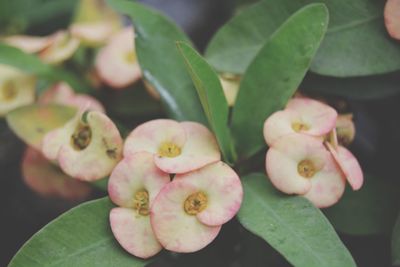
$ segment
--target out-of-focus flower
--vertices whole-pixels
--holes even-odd
[[[240,83],[240,76],[227,73],[223,73],[219,75],[220,80],[224,93],[225,96],[229,106],[234,106],[239,89]]]
[[[264,128],[264,137],[268,145],[272,145],[276,140],[285,135],[293,133],[301,133],[317,137],[321,137],[330,132],[336,125],[337,112],[329,106],[321,102],[308,98],[295,98],[290,100],[285,110],[274,113],[265,121]]]
[[[109,179],[108,188],[110,199],[119,207],[111,209],[110,218],[111,228],[114,235],[122,247],[130,253],[141,258],[147,258],[156,254],[162,249],[153,232],[150,222],[150,208],[159,192],[170,180],[169,175],[163,172],[156,167],[153,160],[153,155],[147,152],[139,152],[124,158],[116,167],[113,171]]]
[[[17,35],[12,35],[14,36],[9,36],[3,39],[2,41],[11,46],[18,48],[27,53],[37,53],[45,49],[49,46],[50,46],[53,41],[53,36],[39,36]]]
[[[310,200],[316,206],[321,208],[328,207],[334,204],[339,200],[343,193],[345,188],[345,179],[330,153],[325,147],[322,140],[311,136],[296,133],[283,136],[273,143],[267,152],[266,161],[266,170],[269,178],[276,188],[285,193],[302,195]]]
[[[105,114],[95,111],[90,111],[82,113],[80,111],[77,116],[66,124],[64,127],[54,130],[45,135],[43,140],[42,151],[45,156],[50,160],[56,160],[64,172],[72,177],[86,181],[92,181],[100,179],[110,174],[116,164],[120,161],[122,152],[122,139],[118,130],[112,121]]]
[[[33,148],[28,147],[25,152],[22,163],[22,172],[24,181],[32,190],[45,197],[58,197],[67,199],[73,201],[82,200],[88,197],[91,192],[91,187],[86,183],[73,179],[64,173],[56,166],[50,162],[38,151]]]
[[[76,107],[80,110],[87,110],[98,111],[104,113],[105,111],[104,107],[98,100],[91,96],[83,94],[76,94],[73,90],[66,82],[61,82],[56,84],[49,89],[44,92],[39,99],[39,103],[47,104],[52,103],[60,104],[69,106]]]
[[[352,114],[342,114],[344,115],[339,115],[336,122],[336,128],[337,136],[339,144],[346,146],[350,145],[353,141],[355,137],[356,132]]]
[[[198,170],[188,173],[176,176],[172,182],[163,187],[151,207],[151,222],[153,230],[157,238],[164,248],[171,251],[178,252],[193,252],[203,248],[213,241],[221,229],[221,225],[227,222],[235,216],[241,205],[243,192],[240,180],[236,173],[228,166],[220,161],[206,166]]]
[[[95,66],[100,78],[108,85],[117,89],[126,87],[132,84],[141,78],[141,71],[138,63],[134,46],[134,32],[132,27],[126,27],[111,38],[108,44],[99,51],[96,59]]]
[[[204,126],[198,123],[192,122],[177,122],[172,120],[162,119],[147,122],[134,129],[125,141],[124,150],[124,156],[138,152],[145,151],[152,153],[154,156],[154,161],[158,168],[168,173],[183,173],[198,169],[208,164],[219,161],[221,157],[219,149],[215,138],[211,132]]]
[[[52,40],[51,44],[47,48],[40,52],[39,57],[45,62],[51,64],[59,64],[70,58],[75,52],[79,48],[80,42],[77,38],[73,37],[68,31],[58,31],[52,36]]]
[[[384,11],[385,26],[390,36],[395,39],[400,40],[400,0],[387,0]]]
[[[8,66],[4,65],[0,65],[0,116],[3,116],[15,108],[33,103],[35,98],[35,93],[36,79],[32,76],[24,73],[13,67]]]

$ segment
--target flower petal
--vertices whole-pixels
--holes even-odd
[[[134,210],[125,208],[113,208],[110,213],[110,222],[112,231],[119,244],[127,251],[135,256],[146,259],[158,253],[162,248],[160,244],[155,237],[150,224],[150,217],[137,215]]]
[[[91,138],[90,142],[86,148],[79,150],[74,148],[70,139],[72,136],[70,134],[68,142],[62,145],[58,153],[58,159],[60,166],[64,172],[73,177],[81,180],[90,181],[100,179],[110,174],[112,170],[121,158],[122,144],[122,139],[117,128],[111,120],[105,115],[99,112],[93,111],[87,113],[87,123],[91,130]],[[77,127],[79,122],[75,121],[75,127]]]
[[[362,186],[364,178],[363,177],[363,173],[360,165],[355,157],[349,150],[342,146],[338,146],[337,151],[328,143],[327,145],[330,152],[344,174],[346,178],[351,186],[353,190],[359,190]]]
[[[159,170],[154,163],[152,154],[147,152],[139,152],[134,154],[129,155],[119,162],[111,174],[108,185],[109,196],[114,203],[120,206],[128,208],[133,207],[133,202],[134,196],[137,191],[144,189],[149,193],[149,200],[151,204],[163,186],[170,182],[170,178],[169,175]]]
[[[40,53],[40,58],[45,62],[51,64],[58,64],[70,58],[75,52],[78,48],[80,44],[79,40],[73,37],[71,37],[67,31],[59,31],[53,35],[52,40],[52,44]]]
[[[188,196],[198,191],[197,188],[188,184],[177,182],[171,182],[163,188],[156,198],[151,208],[151,222],[153,230],[157,238],[164,248],[171,251],[185,253],[198,251],[212,242],[218,234],[222,226],[208,226],[200,222],[196,216],[187,214],[184,209],[183,205]]]
[[[274,113],[265,121],[263,131],[264,136],[266,143],[270,146],[277,140],[281,137],[285,135],[295,133],[292,127],[292,122],[296,120],[297,117],[294,111],[285,110],[283,111],[278,111]]]
[[[400,0],[387,0],[385,7],[384,12],[385,25],[389,35],[395,39],[400,40]]]
[[[182,148],[180,155],[172,158],[168,157],[164,157],[157,155],[155,157],[155,162],[158,167],[164,171],[170,173],[184,173],[198,169],[208,164],[219,161],[221,157],[218,145],[214,136],[207,128],[199,123],[191,122],[183,122],[179,124],[184,130],[186,134],[186,141]]]
[[[141,76],[141,71],[136,56],[134,48],[134,35],[133,28],[129,27],[124,29],[112,37],[110,43],[100,50],[96,59],[95,66],[101,79],[110,86],[114,88],[123,88],[137,81]],[[133,58],[129,58],[131,55]]]
[[[299,115],[299,120],[309,126],[309,130],[303,130],[300,132],[315,136],[321,136],[326,134],[332,130],[336,125],[336,120],[338,115],[335,109],[319,101],[308,98],[292,98],[288,103],[286,107],[287,110],[291,110],[297,112]]]
[[[312,202],[316,207],[321,208],[325,208],[331,206],[336,203],[340,199],[344,192],[345,188],[345,180],[341,172],[335,163],[331,155],[325,160],[324,168],[319,171],[310,179],[311,183],[311,188],[304,196]]]
[[[53,36],[44,36],[46,37],[39,36],[17,35],[7,37],[2,40],[9,45],[13,46],[20,49],[26,53],[36,53],[41,51],[46,48],[51,44],[53,40],[52,41]]]
[[[241,205],[243,194],[242,186],[239,178],[235,171],[223,162],[218,162],[206,166],[196,171],[181,175],[177,175],[175,178],[174,183],[181,183],[198,189],[197,190],[205,193],[207,197],[207,206],[205,210],[197,214],[197,218],[203,223],[210,226],[216,226],[224,224],[233,218],[238,211]]]
[[[72,201],[77,200],[82,200],[88,197],[91,192],[91,188],[88,184],[72,178],[63,173],[59,168],[51,163],[38,151],[30,147],[28,147],[25,152],[22,163],[22,172],[25,183],[34,191],[45,197],[61,197]]]
[[[269,178],[276,188],[283,192],[290,194],[304,194],[310,190],[312,178],[305,178],[298,173],[298,164],[303,160],[311,160],[315,164],[317,169],[321,169],[323,166],[326,159],[330,157],[329,153],[325,148],[321,140],[311,136],[300,134],[289,134],[278,139],[270,148],[267,153],[266,160],[266,170]]]
[[[186,141],[186,134],[184,128],[177,122],[173,120],[163,119],[157,119],[142,124],[135,128],[125,140],[124,151],[124,156],[138,152],[145,151],[155,154],[158,153],[159,148],[163,143],[168,142],[173,143],[182,148]]]
[[[113,32],[115,27],[107,21],[100,21],[96,22],[86,22],[76,23],[71,25],[70,29],[71,35],[85,43],[97,45],[97,44],[101,44],[107,41],[107,40]]]

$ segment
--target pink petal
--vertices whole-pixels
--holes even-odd
[[[277,189],[288,194],[305,194],[310,190],[312,178],[305,178],[298,173],[298,164],[303,160],[307,159],[312,160],[318,169],[322,168],[326,159],[330,157],[329,153],[325,148],[321,140],[311,136],[300,134],[290,134],[282,137],[272,144],[267,153],[266,160],[266,170],[269,178]]]
[[[184,186],[193,187],[200,191],[204,192],[207,196],[208,201],[206,209],[196,215],[199,221],[210,226],[216,226],[224,224],[233,218],[238,211],[241,205],[243,194],[242,186],[239,178],[235,171],[223,162],[218,162],[206,166],[198,170],[186,174],[178,175],[175,178],[174,183],[180,183]]]
[[[134,210],[125,208],[113,208],[110,213],[110,218],[111,228],[114,235],[118,242],[123,248],[134,256],[146,259],[158,253],[162,248],[161,246],[155,237],[151,227],[149,216],[145,216],[137,215]]]
[[[2,40],[9,45],[13,46],[20,49],[26,53],[36,53],[41,51],[51,45],[52,41],[52,36],[46,36],[44,37],[38,36],[16,35],[11,36],[7,37],[6,38]]]
[[[270,146],[277,140],[281,137],[285,135],[295,133],[292,127],[292,122],[296,120],[297,115],[294,111],[288,110],[278,111],[274,113],[265,121],[263,131],[264,136],[266,143]]]
[[[132,208],[134,196],[137,191],[145,189],[149,194],[149,200],[151,204],[164,185],[170,182],[170,178],[169,175],[159,170],[154,163],[152,154],[147,152],[139,152],[134,154],[129,155],[119,162],[111,174],[108,185],[109,196],[114,203],[120,206],[128,208]]]
[[[182,148],[180,155],[172,158],[168,157],[163,157],[159,155],[155,155],[155,162],[158,167],[164,171],[170,173],[185,173],[202,167],[208,164],[219,161],[221,157],[218,145],[214,136],[206,127],[198,123],[192,122],[183,122],[179,124],[184,130],[186,134],[186,141]]]
[[[88,184],[72,178],[63,173],[58,167],[52,164],[47,160],[44,157],[40,152],[30,147],[28,147],[25,152],[22,163],[22,172],[25,183],[34,191],[45,197],[59,197],[74,201],[75,200],[81,200],[87,198],[91,192],[91,188]]]
[[[40,58],[45,62],[51,64],[58,64],[70,58],[75,52],[78,48],[80,44],[79,40],[70,36],[68,32],[64,31],[59,31],[53,35],[52,40],[52,44],[40,53]]]
[[[171,251],[185,253],[198,251],[212,242],[218,234],[222,226],[208,226],[200,222],[196,216],[187,214],[183,208],[184,202],[191,194],[197,192],[198,188],[189,184],[174,181],[168,184],[164,187],[156,198],[151,208],[151,222],[153,230],[157,238],[164,248]]]
[[[105,83],[114,88],[123,88],[131,84],[140,79],[141,75],[141,71],[137,59],[128,60],[128,55],[131,54],[135,57],[134,36],[133,28],[128,27],[116,34],[106,46],[99,51],[96,59],[95,66],[100,77]]]
[[[122,145],[122,139],[117,128],[111,120],[105,115],[99,112],[92,111],[87,114],[87,123],[92,131],[92,135],[91,140],[87,147],[81,150],[75,149],[70,141],[71,135],[68,138],[68,142],[63,143],[58,153],[58,161],[63,171],[69,175],[80,180],[91,181],[100,179],[110,174],[113,169],[119,161],[121,157]],[[77,127],[79,122],[75,121],[75,127]]]
[[[317,207],[321,208],[325,208],[331,206],[336,203],[340,199],[344,192],[345,188],[345,180],[341,172],[335,163],[331,155],[325,160],[324,167],[318,172],[310,179],[311,183],[311,189],[303,196],[308,199]]]
[[[166,119],[157,119],[142,124],[135,128],[125,140],[124,151],[124,156],[126,156],[137,152],[146,151],[154,154],[158,153],[159,147],[164,143],[169,142],[178,145],[179,147],[183,147],[186,141],[186,136],[185,129],[181,125],[181,124],[175,121]]]
[[[349,150],[342,146],[339,146],[336,151],[328,142],[327,145],[332,155],[336,162],[339,166],[351,186],[353,190],[359,190],[362,186],[364,178],[363,177],[363,173],[360,165],[355,157]]]
[[[388,32],[391,37],[395,39],[400,40],[400,0],[387,0],[384,11],[385,25]]]
[[[298,119],[303,122],[310,126],[310,129],[301,132],[304,133],[315,136],[321,136],[326,134],[332,130],[336,125],[336,120],[338,115],[335,109],[319,101],[308,98],[293,98],[287,103],[286,109],[294,111],[298,113]]]
[[[103,106],[98,100],[91,96],[83,94],[75,94],[72,88],[65,82],[60,82],[62,83],[58,83],[49,89],[45,91],[45,93],[40,96],[39,103],[49,104],[50,103],[55,103],[69,106],[76,107],[80,110],[87,110],[98,111],[104,113],[106,112]]]
[[[101,44],[107,41],[112,34],[114,30],[114,25],[106,21],[101,21],[97,22],[76,23],[71,26],[70,31],[73,36],[79,39],[83,42],[91,44]]]

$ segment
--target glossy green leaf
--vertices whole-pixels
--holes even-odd
[[[368,175],[366,175],[363,187],[358,191],[352,191],[348,186],[344,195],[340,201],[332,207],[325,210],[324,211],[329,220],[338,231],[348,234],[357,235],[368,235],[388,233],[393,226],[396,219],[397,213],[400,207],[400,203],[398,203],[398,197],[400,193],[400,188],[392,185],[389,181]]]
[[[280,253],[293,265],[297,267],[319,267],[323,266],[336,267],[345,267],[356,266],[350,254],[339,238],[330,224],[319,209],[315,208],[309,201],[302,197],[284,195],[275,190],[264,174],[252,174],[243,178],[244,192],[244,200],[238,215],[240,223],[247,229],[253,233],[261,237]]]
[[[153,85],[156,90],[160,93],[162,101],[170,117],[179,120],[187,120],[196,121],[204,123],[206,120],[199,100],[197,94],[190,77],[186,70],[184,62],[176,47],[175,42],[180,41],[190,42],[185,34],[169,19],[158,12],[140,4],[125,0],[106,0],[116,11],[129,15],[134,25],[136,34],[135,43],[136,50],[139,62],[142,69],[144,78]]]
[[[392,237],[391,247],[392,255],[392,261],[393,265],[399,266],[400,264],[400,215],[397,219],[396,223],[393,230]]]
[[[304,5],[312,3],[325,3],[328,7],[331,18],[327,34],[311,66],[311,70],[322,75],[342,77],[357,76],[386,73],[400,69],[400,46],[388,36],[383,24],[383,6],[386,1],[366,0],[354,0],[350,3],[346,0],[265,0],[244,10],[231,20],[215,35],[206,51],[206,56],[210,63],[218,70],[224,72],[243,73],[262,46],[265,41],[269,39],[273,32],[292,14]]]
[[[36,55],[28,54],[17,48],[1,43],[0,44],[0,64],[3,64],[13,66],[21,70],[55,82],[60,81],[65,81],[75,90],[79,92],[87,92],[90,90],[87,86],[71,73],[65,70],[60,69],[56,67],[48,65],[40,61],[40,60]]]
[[[375,75],[364,77],[338,78],[313,74],[308,74],[302,83],[301,88],[308,92],[321,93],[330,95],[347,97],[355,99],[370,99],[381,98],[394,95],[400,92],[400,72],[395,72],[395,73],[380,75]]]
[[[326,7],[322,4],[312,4],[301,9],[286,21],[263,47],[254,59],[243,77],[232,115],[232,132],[235,139],[239,155],[243,157],[250,157],[265,145],[262,130],[265,119],[274,112],[284,107],[289,99],[297,89],[306,73],[326,31],[328,20],[328,13]]]
[[[136,258],[123,250],[118,244],[113,235],[109,226],[109,211],[113,206],[108,198],[103,198],[85,203],[65,213],[47,225],[40,231],[33,236],[19,251],[7,267],[70,267],[74,266],[91,267],[108,267],[112,266],[125,267],[141,267],[146,265],[146,262]]]
[[[53,104],[47,105],[41,105],[35,104],[33,105],[25,106],[15,109],[7,114],[6,119],[9,126],[19,138],[20,138],[26,143],[36,148],[40,149],[41,142],[45,134],[52,130],[62,126],[75,115],[76,109],[70,107]]]
[[[208,121],[216,137],[221,150],[224,157],[228,162],[233,163],[235,159],[235,155],[232,144],[228,123],[229,109],[221,84],[217,75],[204,59],[191,47],[187,44],[180,41],[177,45],[185,61],[189,73],[195,86]]]

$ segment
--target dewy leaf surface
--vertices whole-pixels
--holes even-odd
[[[217,75],[204,59],[191,47],[185,43],[179,42],[177,45],[187,65],[187,69],[191,76],[194,84],[196,88],[205,113],[209,123],[216,137],[221,150],[224,157],[228,162],[233,163],[235,158],[228,124],[229,108],[221,84]]]
[[[269,39],[274,31],[292,14],[305,5],[312,3],[323,3],[327,5],[331,18],[327,34],[321,46],[311,67],[313,72],[328,76],[342,77],[361,76],[386,73],[400,70],[400,48],[397,42],[389,37],[384,29],[383,8],[385,1],[367,0],[355,0],[351,1],[343,0],[264,0],[242,11],[229,22],[222,27],[211,41],[206,51],[206,59],[219,71],[243,74],[265,41]]]
[[[336,267],[355,267],[356,265],[350,254],[339,238],[330,224],[321,211],[312,205],[309,201],[302,197],[298,196],[290,196],[284,195],[277,191],[263,174],[252,174],[243,178],[244,192],[244,201],[238,215],[239,222],[247,229],[262,238],[267,242],[288,260],[293,266],[300,267],[319,267],[323,266]]]
[[[112,266],[125,267],[140,267],[145,266],[147,262],[141,260],[125,252],[118,244],[113,236],[109,226],[109,211],[113,206],[108,198],[103,198],[85,203],[65,213],[47,225],[30,239],[13,258],[8,267],[93,267],[108,267]]]
[[[301,9],[288,19],[271,37],[261,49],[252,62],[243,77],[232,115],[232,132],[240,157],[245,158],[253,155],[265,145],[262,130],[264,122],[273,112],[283,108],[298,88],[308,69],[326,31],[328,20],[328,13],[326,7],[322,4],[312,4]]]
[[[190,77],[186,70],[184,62],[176,47],[176,41],[181,41],[190,42],[187,36],[179,29],[175,23],[158,12],[135,2],[123,0],[107,0],[108,4],[117,11],[123,14],[129,15],[135,28],[135,45],[138,58],[145,79],[157,90],[170,117],[179,121],[188,120],[205,123],[206,121],[199,99]]]

